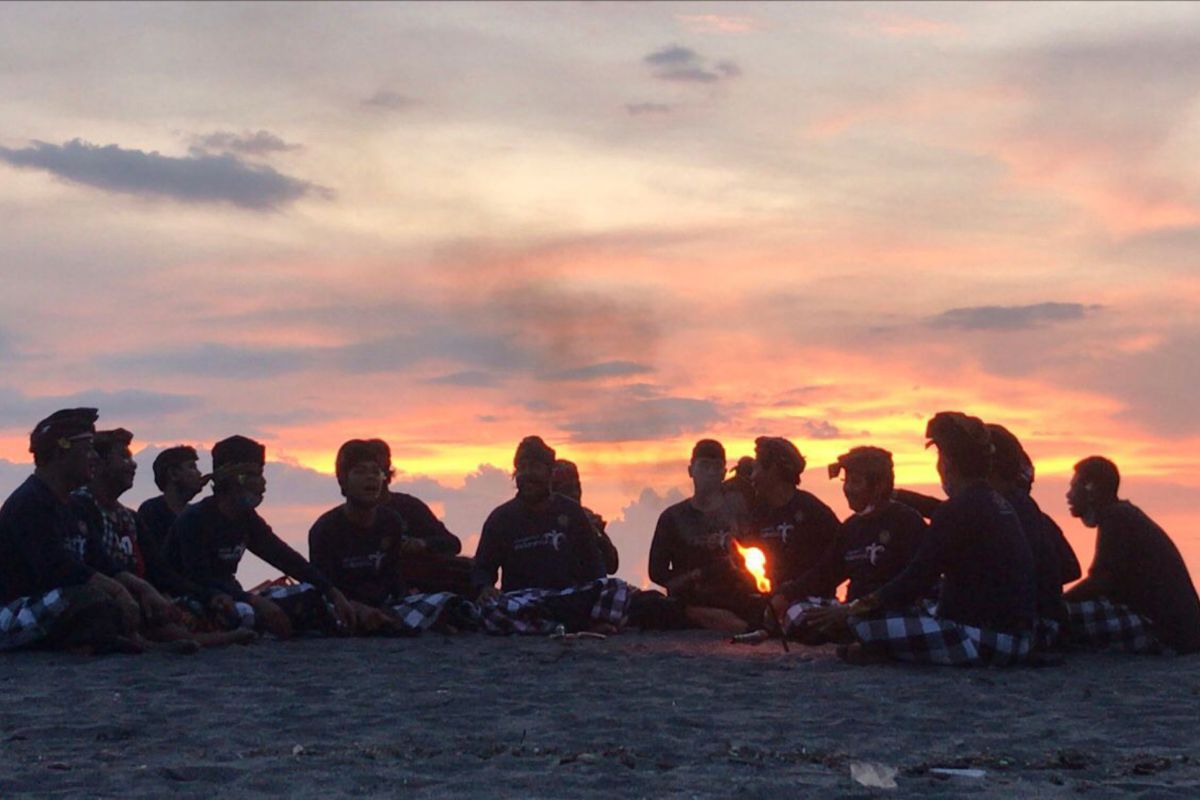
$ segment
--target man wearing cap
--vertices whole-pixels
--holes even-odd
[[[528,436],[519,443],[514,458],[515,497],[494,510],[485,521],[475,557],[474,581],[486,631],[537,633],[552,631],[555,621],[570,629],[620,627],[627,613],[628,593],[624,582],[604,577],[604,565],[590,524],[580,505],[551,491],[551,479],[555,453],[539,436]],[[498,572],[501,576],[501,590],[495,588]]]
[[[1035,573],[1030,549],[1013,508],[988,484],[992,449],[989,432],[981,420],[958,412],[939,412],[927,424],[928,443],[938,446],[938,472],[949,499],[939,507],[916,553],[905,569],[887,584],[845,606],[814,610],[805,615],[808,623],[837,637],[845,625],[864,649],[861,656],[884,655],[903,660],[952,665],[1010,665],[1026,660],[1032,649],[1035,612]],[[941,573],[942,585],[936,609],[914,605]]]
[[[135,639],[141,619],[138,604],[121,584],[88,566],[79,557],[79,543],[87,538],[69,509],[70,491],[90,481],[94,466],[93,438],[98,412],[93,408],[61,409],[37,424],[31,434],[30,445],[36,470],[0,507],[0,650],[35,644],[99,651],[121,650],[135,652],[141,650]]]
[[[252,605],[259,628],[282,638],[290,636],[294,627],[324,627],[349,633],[354,621],[354,613],[345,597],[324,575],[278,537],[256,511],[265,494],[265,447],[252,439],[235,435],[213,445],[213,495],[185,508],[172,527],[167,544],[168,560],[177,571],[202,586],[205,594],[197,599],[209,609],[235,619],[237,600]],[[248,550],[302,584],[271,591],[272,597],[248,594],[235,577],[242,555]]]
[[[722,489],[726,461],[724,448],[719,441],[704,439],[694,445],[687,471],[694,488],[692,496],[665,509],[658,520],[649,551],[649,578],[667,590],[668,597],[681,604],[686,621],[693,625],[734,634],[745,632],[748,626],[756,626],[763,610],[763,602],[750,575],[741,568],[734,553],[734,540],[744,532],[747,520],[739,497]]]
[[[751,539],[765,550],[769,575],[775,587],[794,580],[808,572],[821,561],[836,540],[839,522],[832,510],[812,494],[798,488],[807,462],[794,444],[783,437],[758,437],[755,443],[755,460],[752,478],[757,499],[751,522]],[[836,586],[830,575],[813,586],[817,595],[831,597]]]
[[[619,568],[619,555],[616,547],[606,532],[607,523],[602,516],[582,504],[582,490],[581,481],[577,465],[570,460],[556,459],[552,474],[552,488],[554,492],[580,504],[597,537],[597,544],[604,562],[606,574],[615,574]]]
[[[461,541],[444,524],[423,501],[413,495],[393,490],[390,485],[395,474],[389,445],[381,439],[369,439],[369,443],[382,454],[384,466],[383,503],[400,517],[404,528],[403,557],[400,563],[401,576],[407,585],[413,589],[431,593],[448,592],[464,595],[470,594],[472,589],[472,559],[461,556]]]
[[[845,602],[852,602],[883,587],[909,564],[926,530],[925,520],[915,510],[892,500],[894,473],[892,453],[878,447],[856,447],[841,456],[828,469],[831,480],[845,472],[843,491],[852,513],[841,525],[836,542],[822,561],[797,579],[779,586],[771,602],[790,635],[796,635],[808,644],[818,644],[828,640],[820,632],[812,630],[805,624],[805,614],[813,608],[831,606],[837,602],[815,593],[828,583],[848,580]]]
[[[1059,643],[1061,632],[1066,621],[1066,608],[1063,601],[1063,585],[1080,578],[1080,567],[1074,552],[1057,523],[1042,511],[1030,493],[1033,477],[1032,461],[1015,435],[999,424],[988,424],[989,436],[994,448],[989,484],[1007,500],[1016,513],[1030,547],[1035,569],[1037,618],[1035,622],[1035,645],[1041,651],[1053,650]]]
[[[1133,503],[1118,498],[1120,478],[1116,464],[1107,458],[1092,456],[1077,462],[1067,496],[1070,512],[1088,527],[1097,529],[1095,555],[1086,578],[1066,593],[1069,635],[1073,642],[1095,647],[1111,647],[1129,652],[1161,652],[1167,649],[1181,654],[1200,651],[1200,601],[1180,553],[1166,532]]]

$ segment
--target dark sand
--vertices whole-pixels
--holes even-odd
[[[45,653],[7,654],[0,669],[0,796],[148,796],[659,797],[728,796],[753,798],[918,796],[1033,797],[1200,797],[1200,659],[1078,655],[1059,668],[992,670],[844,665],[827,649],[796,648],[785,656],[776,641],[753,647],[731,645],[713,633],[628,634],[601,641],[427,635],[419,639],[265,642],[186,657],[157,654],[90,659]],[[865,789],[850,778],[851,763],[866,760],[898,768],[898,789]],[[984,777],[935,777],[932,766],[985,769]]]

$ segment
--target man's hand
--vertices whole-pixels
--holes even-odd
[[[292,632],[292,626],[290,620],[284,611],[275,603],[268,599],[260,597],[253,597],[249,601],[255,611],[257,627],[282,639],[290,638]]]
[[[670,580],[665,586],[668,590],[668,594],[673,595],[679,593],[698,580],[702,574],[700,569],[696,568],[688,572],[678,575]]]
[[[501,596],[501,592],[494,586],[487,586],[481,590],[477,598],[477,603],[482,605],[486,603],[493,602]]]
[[[356,614],[354,607],[338,589],[331,587],[324,595],[333,604],[333,613],[339,624],[342,634],[351,635],[355,632]]]
[[[355,616],[355,626],[356,632],[366,635],[376,633],[380,631],[392,631],[399,627],[395,619],[384,610],[355,601],[351,601]]]
[[[836,605],[831,607],[810,609],[804,613],[803,620],[806,624],[828,635],[839,633],[847,629],[846,619],[850,615],[849,606]]]
[[[791,604],[789,600],[782,594],[774,594],[769,601],[772,609],[775,615],[779,620],[782,625],[785,621],[786,613]]]
[[[87,584],[101,591],[116,603],[121,612],[124,632],[128,634],[136,633],[140,629],[141,615],[140,608],[137,602],[121,583],[96,571]]]
[[[400,547],[401,554],[408,555],[415,555],[423,553],[427,550],[427,543],[422,539],[415,537],[406,537],[401,540]]]

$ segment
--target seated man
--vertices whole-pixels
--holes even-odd
[[[248,641],[254,638],[250,630],[234,632],[211,630],[194,615],[185,613],[161,593],[147,578],[152,562],[160,578],[180,589],[197,588],[163,565],[161,551],[154,548],[144,552],[141,545],[143,538],[136,513],[119,502],[119,497],[132,487],[137,467],[130,449],[133,434],[124,429],[96,432],[92,443],[97,457],[92,480],[72,493],[72,508],[78,519],[87,526],[87,537],[81,554],[85,564],[119,581],[138,602],[143,616],[143,635],[152,641],[181,643],[185,650]]]
[[[746,513],[757,505],[757,501],[752,478],[755,459],[750,456],[742,456],[730,471],[730,475],[723,483],[723,489],[726,493],[738,497]]]
[[[835,544],[820,562],[799,578],[778,587],[771,601],[787,632],[810,644],[821,644],[828,640],[821,632],[809,630],[804,621],[804,614],[812,608],[832,605],[836,602],[816,594],[823,587],[849,580],[845,602],[852,602],[882,588],[908,565],[926,531],[925,521],[915,510],[892,499],[895,472],[890,451],[874,447],[855,447],[828,467],[831,480],[845,471],[843,492],[853,514],[842,523]]]
[[[78,543],[85,540],[69,507],[70,492],[90,480],[94,464],[92,441],[97,413],[94,408],[62,409],[37,424],[29,437],[36,470],[0,507],[0,651],[33,644],[98,652],[115,650],[137,652],[141,649],[135,638],[140,625],[140,607],[121,584],[84,564],[79,556]]]
[[[601,516],[587,507],[582,506],[582,486],[577,466],[573,461],[557,459],[552,474],[552,490],[580,504],[588,518],[597,536],[597,543],[604,561],[606,574],[613,575],[619,568],[619,555],[616,547],[606,532],[607,523]]]
[[[1038,649],[1044,651],[1056,648],[1066,617],[1062,586],[1080,577],[1078,560],[1058,525],[1042,511],[1030,494],[1033,475],[1032,462],[1017,438],[1002,425],[988,424],[988,429],[994,449],[989,484],[1007,500],[1017,514],[1033,555],[1037,590],[1036,602],[1035,643]]]
[[[207,483],[208,477],[202,475],[198,467],[199,456],[193,447],[181,445],[164,449],[155,459],[152,466],[155,484],[162,494],[146,500],[139,506],[137,514],[141,529],[140,543],[144,552],[150,549],[163,550],[171,527],[178,516]]]
[[[1092,456],[1077,463],[1067,496],[1070,513],[1089,527],[1097,528],[1095,555],[1087,577],[1065,594],[1068,612],[1069,639],[1090,646],[1111,646],[1131,652],[1161,652],[1164,648],[1182,654],[1200,651],[1200,601],[1180,553],[1165,531],[1130,501],[1118,499],[1119,473],[1115,464],[1106,458]]]
[[[603,564],[590,523],[579,504],[551,492],[551,473],[556,454],[540,437],[530,436],[520,442],[514,458],[516,497],[495,509],[484,523],[474,562],[474,580],[486,630],[493,632],[549,633],[558,622],[568,629],[620,627],[627,613],[628,587],[618,579],[605,579]],[[498,573],[502,574],[501,592],[494,588]]]
[[[472,592],[472,559],[460,556],[461,540],[450,532],[427,505],[415,496],[391,490],[389,485],[395,473],[392,463],[390,447],[381,439],[367,440],[384,455],[385,467],[383,499],[386,506],[399,515],[403,523],[406,537],[402,549],[404,556],[400,563],[401,575],[408,586],[424,592],[451,592],[466,596]]]
[[[1032,555],[1013,508],[985,483],[990,469],[991,447],[989,432],[981,420],[956,412],[940,412],[930,420],[925,436],[938,448],[937,470],[949,499],[939,507],[916,553],[904,570],[887,584],[847,605],[813,610],[806,615],[808,623],[835,636],[847,625],[850,633],[864,648],[862,655],[885,655],[903,660],[956,665],[1009,665],[1026,660],[1032,648],[1035,611],[1035,581]],[[943,580],[936,610],[913,605],[941,573]]]
[[[176,571],[203,587],[204,595],[196,600],[227,617],[237,617],[236,601],[246,602],[254,608],[257,627],[284,639],[291,635],[293,628],[322,628],[345,633],[351,632],[355,614],[343,595],[324,575],[278,537],[256,511],[265,494],[265,447],[254,440],[234,435],[213,445],[213,495],[185,508],[172,527],[167,543],[167,560]],[[245,591],[235,577],[242,556],[246,549],[302,583],[253,596]]]
[[[345,442],[336,455],[335,470],[345,503],[323,514],[313,525],[309,534],[310,561],[343,592],[355,609],[357,633],[365,635],[416,632],[430,628],[441,620],[443,610],[454,605],[455,596],[449,593],[410,595],[402,574],[405,548],[410,542],[409,528],[402,517],[384,504],[385,477],[389,456],[374,440],[355,439]]]
[[[779,586],[802,576],[814,567],[835,543],[840,523],[831,509],[812,494],[798,488],[807,462],[793,443],[781,437],[759,437],[755,443],[755,463],[752,475],[757,501],[752,513],[749,539],[766,551],[768,572],[774,586]],[[816,596],[832,597],[836,585],[826,581],[810,588]]]
[[[725,492],[721,483],[725,473],[725,450],[718,441],[706,439],[695,443],[687,470],[695,489],[692,496],[664,510],[658,520],[649,551],[649,575],[651,580],[665,588],[669,597],[681,603],[685,619],[693,625],[730,633],[740,633],[757,624],[763,612],[763,602],[750,575],[743,569],[734,553],[734,540],[743,531],[746,521],[737,495]]]

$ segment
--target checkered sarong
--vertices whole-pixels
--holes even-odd
[[[387,606],[395,613],[406,630],[414,633],[428,630],[440,621],[445,621],[459,627],[477,627],[479,623],[479,611],[474,605],[460,595],[450,592],[438,592],[408,595],[396,603],[389,602]]]
[[[183,625],[190,631],[200,633],[231,630],[237,628],[246,628],[251,630],[255,629],[256,619],[254,609],[249,603],[238,601],[234,603],[236,620],[223,617],[210,609],[205,602],[190,596],[175,598],[174,602],[184,613]]]
[[[319,631],[333,634],[338,631],[339,625],[331,602],[312,584],[305,582],[287,584],[278,584],[267,587],[257,592],[258,596],[270,600],[278,605],[289,618],[296,631]]]
[[[1040,651],[1052,650],[1058,646],[1062,639],[1062,625],[1058,620],[1047,617],[1038,617],[1035,623],[1034,637],[1035,641],[1035,648]]]
[[[1151,631],[1151,622],[1126,606],[1102,599],[1066,603],[1068,615],[1067,628],[1067,639],[1073,643],[1101,649],[1109,649],[1131,653],[1161,653],[1163,648]]]
[[[607,623],[619,628],[626,623],[630,603],[635,591],[622,580],[614,578],[602,578],[589,583],[560,590],[528,589],[505,593],[499,597],[480,606],[481,623],[485,632],[495,634],[519,634],[546,635],[552,633],[558,625],[579,622],[585,615],[592,623]]]
[[[790,637],[799,635],[806,631],[806,626],[802,624],[802,618],[807,611],[817,608],[828,608],[842,604],[834,598],[810,596],[792,603],[788,608],[781,622],[785,635]]]
[[[0,608],[0,650],[9,650],[33,644],[47,636],[53,624],[68,606],[68,602],[61,589],[57,589],[35,597],[21,597]]]
[[[984,665],[1005,666],[1019,663],[1028,657],[1033,647],[1033,635],[1004,633],[962,624],[930,614],[927,608],[914,607],[903,611],[886,612],[881,615],[863,618],[849,617],[849,626],[856,638],[865,645],[881,646],[894,658],[910,662],[970,666]]]

